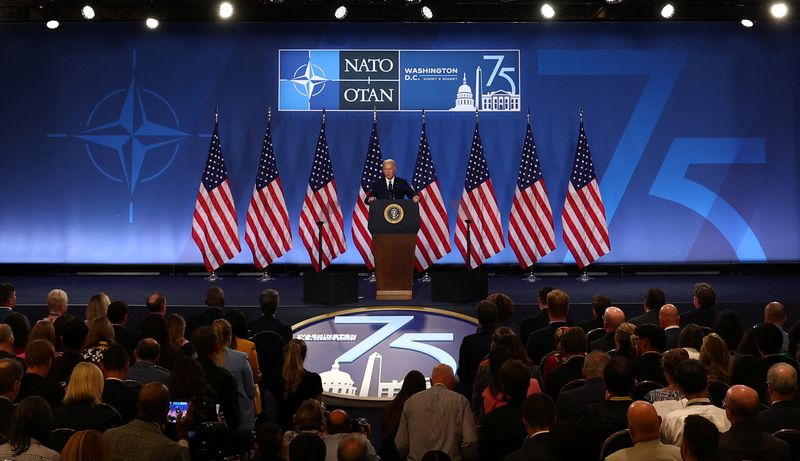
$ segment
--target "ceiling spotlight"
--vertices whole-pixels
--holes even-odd
[[[666,19],[672,18],[675,12],[675,9],[673,5],[669,3],[665,4],[661,11],[661,16]]]
[[[553,18],[555,15],[555,11],[553,7],[548,3],[544,3],[541,7],[540,10],[541,14],[544,18],[549,19]]]
[[[780,19],[784,18],[788,13],[788,7],[786,3],[780,2],[775,2],[770,7],[770,11],[771,15],[775,18]]]
[[[752,20],[748,19],[742,19],[741,21],[741,25],[747,28],[749,28],[753,27],[754,23]]]
[[[51,19],[46,22],[46,27],[51,30],[55,30],[56,29],[60,26],[60,22],[59,21],[54,19]]]
[[[145,21],[145,25],[150,29],[155,29],[159,27],[159,20],[153,17],[147,17]]]
[[[90,20],[94,18],[95,16],[95,12],[92,6],[88,5],[84,5],[81,10],[81,14],[84,19]]]
[[[347,15],[348,14],[348,10],[346,6],[342,5],[343,6],[340,6],[335,10],[334,15],[336,19],[340,20],[344,19]]]
[[[223,19],[228,19],[232,16],[234,12],[234,8],[232,4],[227,1],[223,1],[219,6],[219,16]]]
[[[423,6],[421,9],[421,13],[423,17],[427,20],[429,20],[433,18],[433,11],[427,6]]]
[[[624,0],[605,0],[607,4],[618,4],[623,3]]]

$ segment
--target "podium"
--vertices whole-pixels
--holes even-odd
[[[416,238],[419,227],[419,212],[418,205],[409,200],[393,200],[379,199],[369,204],[369,213],[368,228],[372,236],[376,281],[377,288],[376,299],[381,300],[412,300],[414,261]]]

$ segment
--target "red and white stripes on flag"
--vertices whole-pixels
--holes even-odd
[[[285,201],[273,148],[271,136],[271,122],[268,121],[261,152],[258,170],[251,200],[247,211],[245,239],[252,252],[254,264],[259,270],[263,270],[275,260],[290,250],[292,246],[292,240],[287,207]]]
[[[343,218],[337,194],[332,165],[329,154],[325,131],[325,115],[323,110],[323,121],[319,136],[306,195],[300,212],[299,234],[310,257],[312,265],[316,271],[320,271],[326,267],[337,257],[345,252],[345,238],[343,228]],[[319,237],[321,229],[321,246]]]
[[[484,154],[477,122],[476,122],[471,150],[465,180],[465,186],[458,210],[458,216],[455,237],[455,244],[471,269],[479,266],[486,260],[501,251],[504,247],[504,243],[499,211],[487,163]],[[469,246],[467,238],[467,225],[466,220],[470,220],[469,236]]]
[[[205,167],[199,188],[192,223],[192,236],[203,256],[205,267],[210,272],[215,270],[241,252],[241,248],[238,236],[238,225],[234,203],[229,183],[228,175],[221,150],[218,129],[218,122],[215,122],[214,130]]]
[[[556,248],[553,217],[531,128],[529,119],[527,127],[514,198],[509,218],[508,237],[509,245],[515,253],[520,264],[523,268],[527,268]]]
[[[448,217],[428,143],[423,112],[423,120],[421,137],[412,182],[413,188],[419,195],[420,228],[417,235],[415,254],[415,267],[417,271],[422,272],[439,259],[443,257],[451,251]]]
[[[605,212],[596,175],[584,129],[583,120],[581,119],[578,144],[562,215],[563,238],[579,268],[583,268],[610,251],[610,240],[605,216]]]
[[[367,153],[362,173],[358,197],[354,207],[352,218],[351,233],[356,247],[361,255],[368,270],[374,270],[374,258],[372,250],[372,238],[368,228],[369,209],[365,202],[366,197],[372,185],[379,179],[383,177],[381,151],[377,130],[377,121],[374,119]]]

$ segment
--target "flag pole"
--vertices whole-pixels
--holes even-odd
[[[430,276],[427,271],[426,269],[420,279],[421,284],[422,283],[431,283],[432,280]],[[426,119],[426,115],[424,107],[421,112],[421,116],[422,128],[423,132],[425,131]]]
[[[583,283],[586,283],[593,279],[589,276],[586,267],[584,267],[582,272],[580,276],[575,280],[577,280]],[[584,112],[583,108],[579,106],[579,113],[580,125],[583,126]]]
[[[209,276],[205,280],[209,281],[210,282],[216,282],[220,280],[222,280],[222,278],[216,275],[215,270],[212,269],[212,270]],[[215,126],[215,128],[218,123],[218,117],[219,119],[218,110],[218,106],[215,106],[214,120]]]
[[[274,279],[268,274],[268,268],[266,265],[263,269],[263,273],[261,277],[257,279],[260,282],[265,283],[270,281]],[[268,106],[267,113],[267,121],[268,127],[271,123],[271,121],[272,111],[271,106]]]
[[[525,281],[529,283],[535,283],[537,280],[536,276],[535,276],[533,268],[533,263],[529,268],[529,273],[527,277],[523,279]],[[526,120],[528,128],[530,128],[531,120],[531,114],[530,109],[528,106],[526,116]]]

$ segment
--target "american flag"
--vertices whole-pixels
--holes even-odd
[[[274,153],[271,135],[271,123],[268,121],[261,151],[260,161],[252,196],[247,212],[245,239],[252,252],[255,266],[260,270],[264,269],[275,260],[291,249],[292,245],[292,240],[287,207],[285,201]]]
[[[419,194],[420,228],[417,235],[415,255],[415,264],[416,270],[421,272],[427,269],[433,263],[447,254],[451,251],[448,217],[428,143],[424,119],[423,119],[421,138],[412,181],[414,190]]]
[[[337,257],[345,251],[345,238],[343,230],[343,217],[337,195],[336,186],[325,133],[324,111],[323,121],[319,136],[306,195],[301,210],[299,228],[299,234],[309,254],[312,265],[316,271],[320,271],[326,267]],[[322,222],[322,245],[321,268],[319,262],[319,229],[318,222]]]
[[[520,264],[524,268],[529,267],[556,248],[553,219],[541,167],[531,129],[530,120],[528,120],[527,129],[525,137],[515,193],[509,219],[508,238],[509,245],[515,253]]]
[[[351,231],[355,245],[362,257],[368,270],[374,270],[374,259],[372,251],[372,239],[368,227],[369,210],[364,201],[373,183],[382,177],[382,163],[381,150],[377,130],[377,122],[373,121],[371,136],[366,158],[361,177],[361,184],[357,200],[353,211]]]
[[[228,175],[221,150],[218,129],[218,122],[215,121],[214,130],[208,156],[198,192],[192,223],[192,236],[203,256],[205,267],[210,273],[234,257],[241,252],[241,248],[238,236],[238,223],[233,199],[230,187]]]
[[[471,151],[466,172],[465,185],[458,210],[458,219],[455,236],[455,244],[471,268],[478,267],[487,259],[496,254],[504,248],[504,243],[499,211],[489,171],[480,138],[478,124],[476,123]],[[467,255],[467,219],[471,220],[470,235],[470,256]]]
[[[578,144],[562,215],[563,239],[576,261],[579,268],[583,268],[610,251],[610,241],[605,216],[605,212],[596,175],[584,129],[583,121],[581,119]]]

